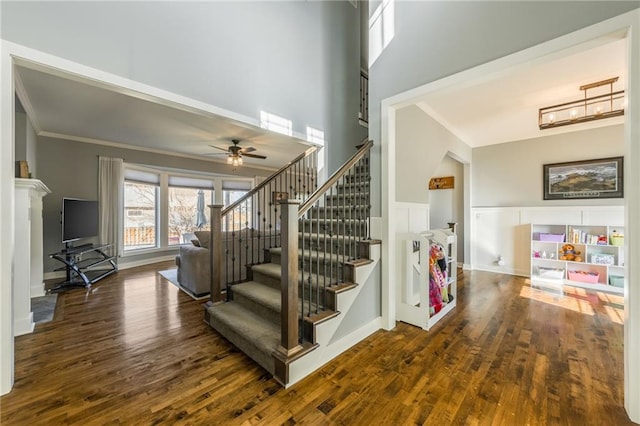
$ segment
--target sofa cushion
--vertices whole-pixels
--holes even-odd
[[[204,248],[209,248],[210,232],[211,231],[195,231],[194,233],[196,237],[199,241],[200,242],[200,246]]]

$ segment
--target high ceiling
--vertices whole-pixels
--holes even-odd
[[[211,157],[206,155],[223,152],[209,146],[227,147],[233,138],[241,140],[240,146],[254,146],[257,154],[267,155],[267,160],[244,158],[246,165],[276,169],[307,149],[308,145],[303,141],[213,114],[163,102],[112,88],[75,76],[29,66],[17,66],[18,95],[24,103],[38,134],[101,143],[128,145],[134,148],[224,162],[224,154]],[[537,125],[538,108],[578,99],[584,96],[578,86],[613,77],[621,77],[613,89],[622,90],[626,85],[625,42],[621,37],[613,37],[586,48],[575,49],[571,52],[559,52],[552,58],[545,58],[522,67],[462,85],[456,85],[423,95],[415,103],[470,146],[476,147],[622,123],[625,117],[602,120],[541,131]]]
[[[450,87],[421,97],[416,104],[470,146],[476,147],[533,138],[623,123],[625,117],[620,117],[543,130],[538,129],[538,109],[584,98],[584,92],[579,90],[579,86],[618,76],[619,80],[614,85],[614,90],[624,90],[626,82],[625,40],[616,37],[611,40],[602,41],[595,47],[574,49],[578,52],[568,53],[559,52],[552,58],[545,58],[514,70],[508,70],[495,76],[489,76],[481,81]]]
[[[225,162],[226,156],[224,152],[209,146],[213,145],[225,148],[232,144],[231,139],[239,139],[241,147],[256,147],[253,153],[267,156],[266,160],[243,157],[244,163],[251,166],[278,169],[310,146],[297,139],[206,112],[166,105],[143,97],[119,92],[72,76],[17,66],[18,94],[27,109],[38,134],[101,143],[132,146],[137,149],[141,149],[193,157],[206,160]],[[222,155],[207,156],[214,153]]]

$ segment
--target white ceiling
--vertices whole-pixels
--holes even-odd
[[[245,165],[277,169],[305,151],[310,146],[298,139],[209,113],[182,109],[178,106],[173,107],[106,88],[89,81],[84,81],[76,76],[67,76],[58,72],[54,74],[17,65],[18,94],[28,112],[38,134],[49,136],[58,136],[77,140],[118,145],[130,145],[134,148],[221,162],[226,162],[225,153],[208,145],[213,145],[225,148],[232,144],[231,139],[239,139],[242,147],[252,146],[257,150],[253,153],[267,156],[266,160],[243,157]],[[213,153],[223,153],[216,156],[206,156]]]
[[[46,72],[36,67],[17,66],[18,93],[39,134],[100,143],[130,145],[134,148],[223,162],[225,156],[206,157],[209,153],[220,152],[208,145],[225,147],[231,144],[231,139],[241,139],[241,146],[254,146],[257,154],[267,155],[267,160],[244,158],[246,165],[277,169],[307,149],[308,145],[303,141],[206,112],[166,105],[143,96],[137,96],[73,76],[68,76],[56,71]],[[489,76],[481,81],[457,85],[423,95],[416,101],[417,105],[472,147],[508,142],[622,123],[624,116],[540,131],[537,125],[538,108],[578,99],[583,95],[578,86],[613,77],[620,77],[614,88],[623,89],[626,83],[625,41],[617,36],[609,40],[598,42],[596,47],[575,49],[572,53],[558,52],[553,59],[545,58],[514,70],[507,70],[495,76]]]
[[[471,82],[462,86],[458,85],[424,95],[415,104],[442,124],[470,146],[475,147],[534,138],[623,123],[625,117],[620,117],[542,130],[538,128],[538,109],[583,98],[585,93],[579,90],[579,86],[618,76],[619,80],[614,85],[614,90],[624,90],[626,83],[625,40],[616,37],[589,49],[577,48],[578,52],[570,53],[556,53],[553,59],[545,58],[514,70],[507,70],[496,76],[489,76],[481,82]],[[601,94],[590,91],[590,95]]]

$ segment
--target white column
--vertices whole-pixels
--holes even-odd
[[[640,364],[637,359],[640,352],[640,191],[640,124],[637,118],[640,113],[640,12],[636,11],[634,22],[627,35],[628,80],[626,97],[628,104],[626,109],[625,134],[625,247],[626,271],[625,294],[624,357],[625,408],[631,420],[635,422],[640,422]]]
[[[14,273],[13,282],[14,332],[15,336],[31,333],[34,329],[33,314],[31,310],[32,285],[40,295],[44,294],[43,279],[43,245],[42,222],[42,197],[51,192],[42,182],[36,179],[21,179],[15,178],[15,238],[13,267]]]

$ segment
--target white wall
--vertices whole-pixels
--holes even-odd
[[[440,177],[453,176],[454,180],[454,188],[442,190],[428,190],[428,197],[430,209],[430,229],[447,228],[449,222],[453,222],[457,223],[457,249],[456,258],[459,265],[464,263],[465,232],[466,226],[464,222],[464,168],[463,164],[447,155],[443,159],[435,172],[433,177]]]
[[[396,201],[405,202],[419,202],[428,203],[428,182],[435,174],[442,161],[449,153],[453,154],[467,162],[471,162],[471,148],[416,106],[409,106],[398,111],[396,116],[397,122],[395,176]]]
[[[530,276],[530,261],[531,257],[530,224],[584,225],[599,226],[620,226],[624,224],[624,206],[592,206],[578,205],[573,206],[547,208],[543,207],[513,207],[473,208],[471,225],[472,229],[472,241],[471,248],[474,269],[526,276]],[[496,262],[499,255],[503,257],[505,264],[499,267]]]
[[[617,125],[594,129],[489,146],[473,149],[472,196],[472,206],[477,207],[502,206],[543,206],[590,205],[624,205],[624,199],[564,200],[543,200],[543,164],[612,157],[624,155],[624,125]]]

